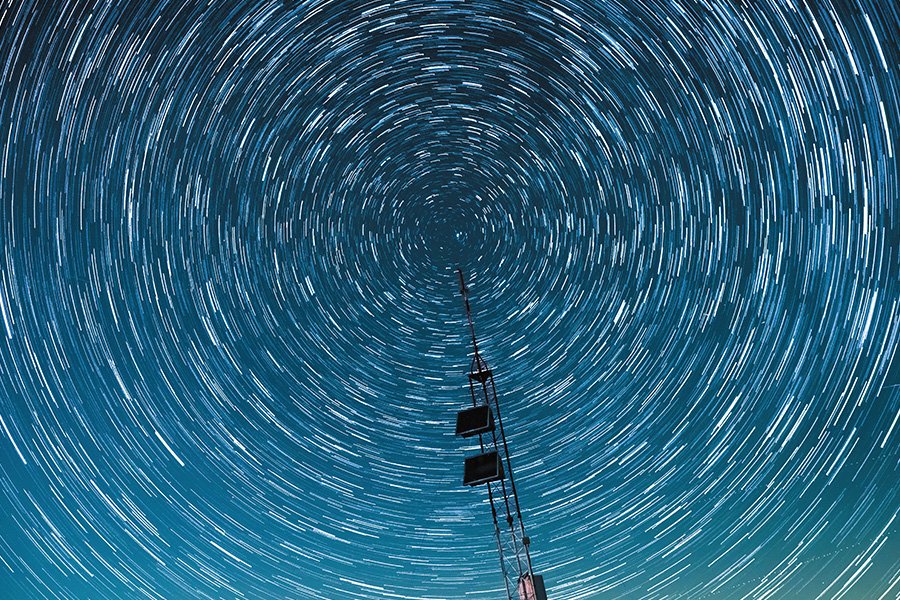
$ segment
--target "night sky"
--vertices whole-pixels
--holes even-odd
[[[536,572],[544,574],[550,599],[805,599],[890,600],[900,597],[900,102],[900,6],[893,0],[863,2],[474,0],[163,2],[4,0],[0,10],[0,598],[163,598],[500,600],[503,588],[485,489],[462,487],[462,463],[473,442],[454,437],[455,412],[467,406],[471,346],[455,268],[465,271],[481,350],[494,371]]]

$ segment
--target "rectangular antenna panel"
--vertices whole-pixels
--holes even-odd
[[[534,575],[533,582],[530,575],[527,573],[519,579],[518,588],[519,600],[547,600],[546,592],[542,575]]]
[[[464,468],[464,476],[463,481],[464,485],[474,486],[504,479],[504,472],[502,463],[497,451],[493,451],[466,458]]]
[[[494,430],[494,421],[491,409],[488,405],[481,405],[460,411],[457,416],[456,427],[456,435],[464,437],[469,437]]]

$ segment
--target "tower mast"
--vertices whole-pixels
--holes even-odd
[[[461,268],[457,270],[474,352],[468,375],[472,407],[457,414],[456,434],[465,437],[478,436],[480,453],[466,458],[463,484],[473,486],[486,484],[503,577],[508,600],[547,600],[542,577],[534,574],[530,552],[530,539],[526,534],[493,374],[480,353],[471,312],[468,290]],[[500,527],[500,517],[505,521],[506,527]]]

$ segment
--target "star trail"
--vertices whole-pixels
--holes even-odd
[[[494,369],[536,571],[544,575],[550,599],[805,599],[888,600],[900,598],[900,180],[900,7],[892,1],[480,0],[145,2],[6,0],[0,6],[0,590],[2,598],[499,599],[503,590],[484,489],[462,487],[463,443],[452,432],[456,411],[467,406],[470,342],[454,269],[465,270],[481,352]]]

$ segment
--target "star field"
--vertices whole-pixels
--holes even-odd
[[[498,599],[503,589],[485,491],[461,486],[466,442],[453,436],[455,412],[467,405],[470,341],[454,269],[466,272],[481,352],[494,370],[534,564],[552,599],[805,599],[887,600],[900,598],[900,181],[900,50],[900,9],[895,2],[461,0],[192,2],[5,2],[0,5],[0,594],[3,598]]]

